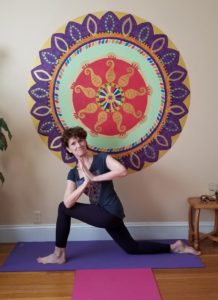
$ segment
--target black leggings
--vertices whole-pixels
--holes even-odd
[[[67,240],[69,235],[71,224],[71,218],[74,218],[93,226],[101,228],[105,228],[114,241],[126,252],[130,254],[145,254],[166,253],[170,253],[170,245],[155,242],[145,241],[136,241],[132,238],[125,225],[123,220],[111,214],[104,209],[99,206],[91,204],[76,203],[72,208],[66,208],[62,201],[59,206],[58,213],[56,228],[56,246],[62,248],[66,248]]]

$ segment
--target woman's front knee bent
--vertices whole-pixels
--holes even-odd
[[[66,210],[66,208],[63,201],[59,204],[58,209],[58,213],[62,212],[65,208]]]

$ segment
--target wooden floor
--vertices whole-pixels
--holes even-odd
[[[204,241],[202,248],[203,251],[202,260],[205,265],[205,268],[195,269],[157,269],[153,271],[163,300],[218,300],[218,243],[214,244],[209,241]],[[0,299],[24,299],[33,300],[37,299],[48,300],[69,300],[73,289],[74,275],[76,274],[72,271],[63,271],[59,272],[33,272],[11,273],[0,273]],[[1,265],[15,245],[13,244],[0,244],[0,263]]]

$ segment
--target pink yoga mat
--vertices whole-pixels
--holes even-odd
[[[80,270],[76,271],[74,286],[72,294],[72,300],[161,300],[160,294],[151,269],[103,269],[99,270]]]

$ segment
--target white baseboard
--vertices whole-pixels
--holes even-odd
[[[188,226],[187,222],[139,222],[135,223],[131,222],[127,222],[125,223],[129,230],[132,236],[136,239],[188,239]],[[0,225],[0,243],[28,242],[33,241],[55,241],[55,224],[35,224],[33,225]],[[70,233],[69,240],[107,240],[111,239],[105,230],[90,226],[82,223],[72,224]],[[212,222],[201,222],[200,228],[202,232],[210,232],[212,229]]]

